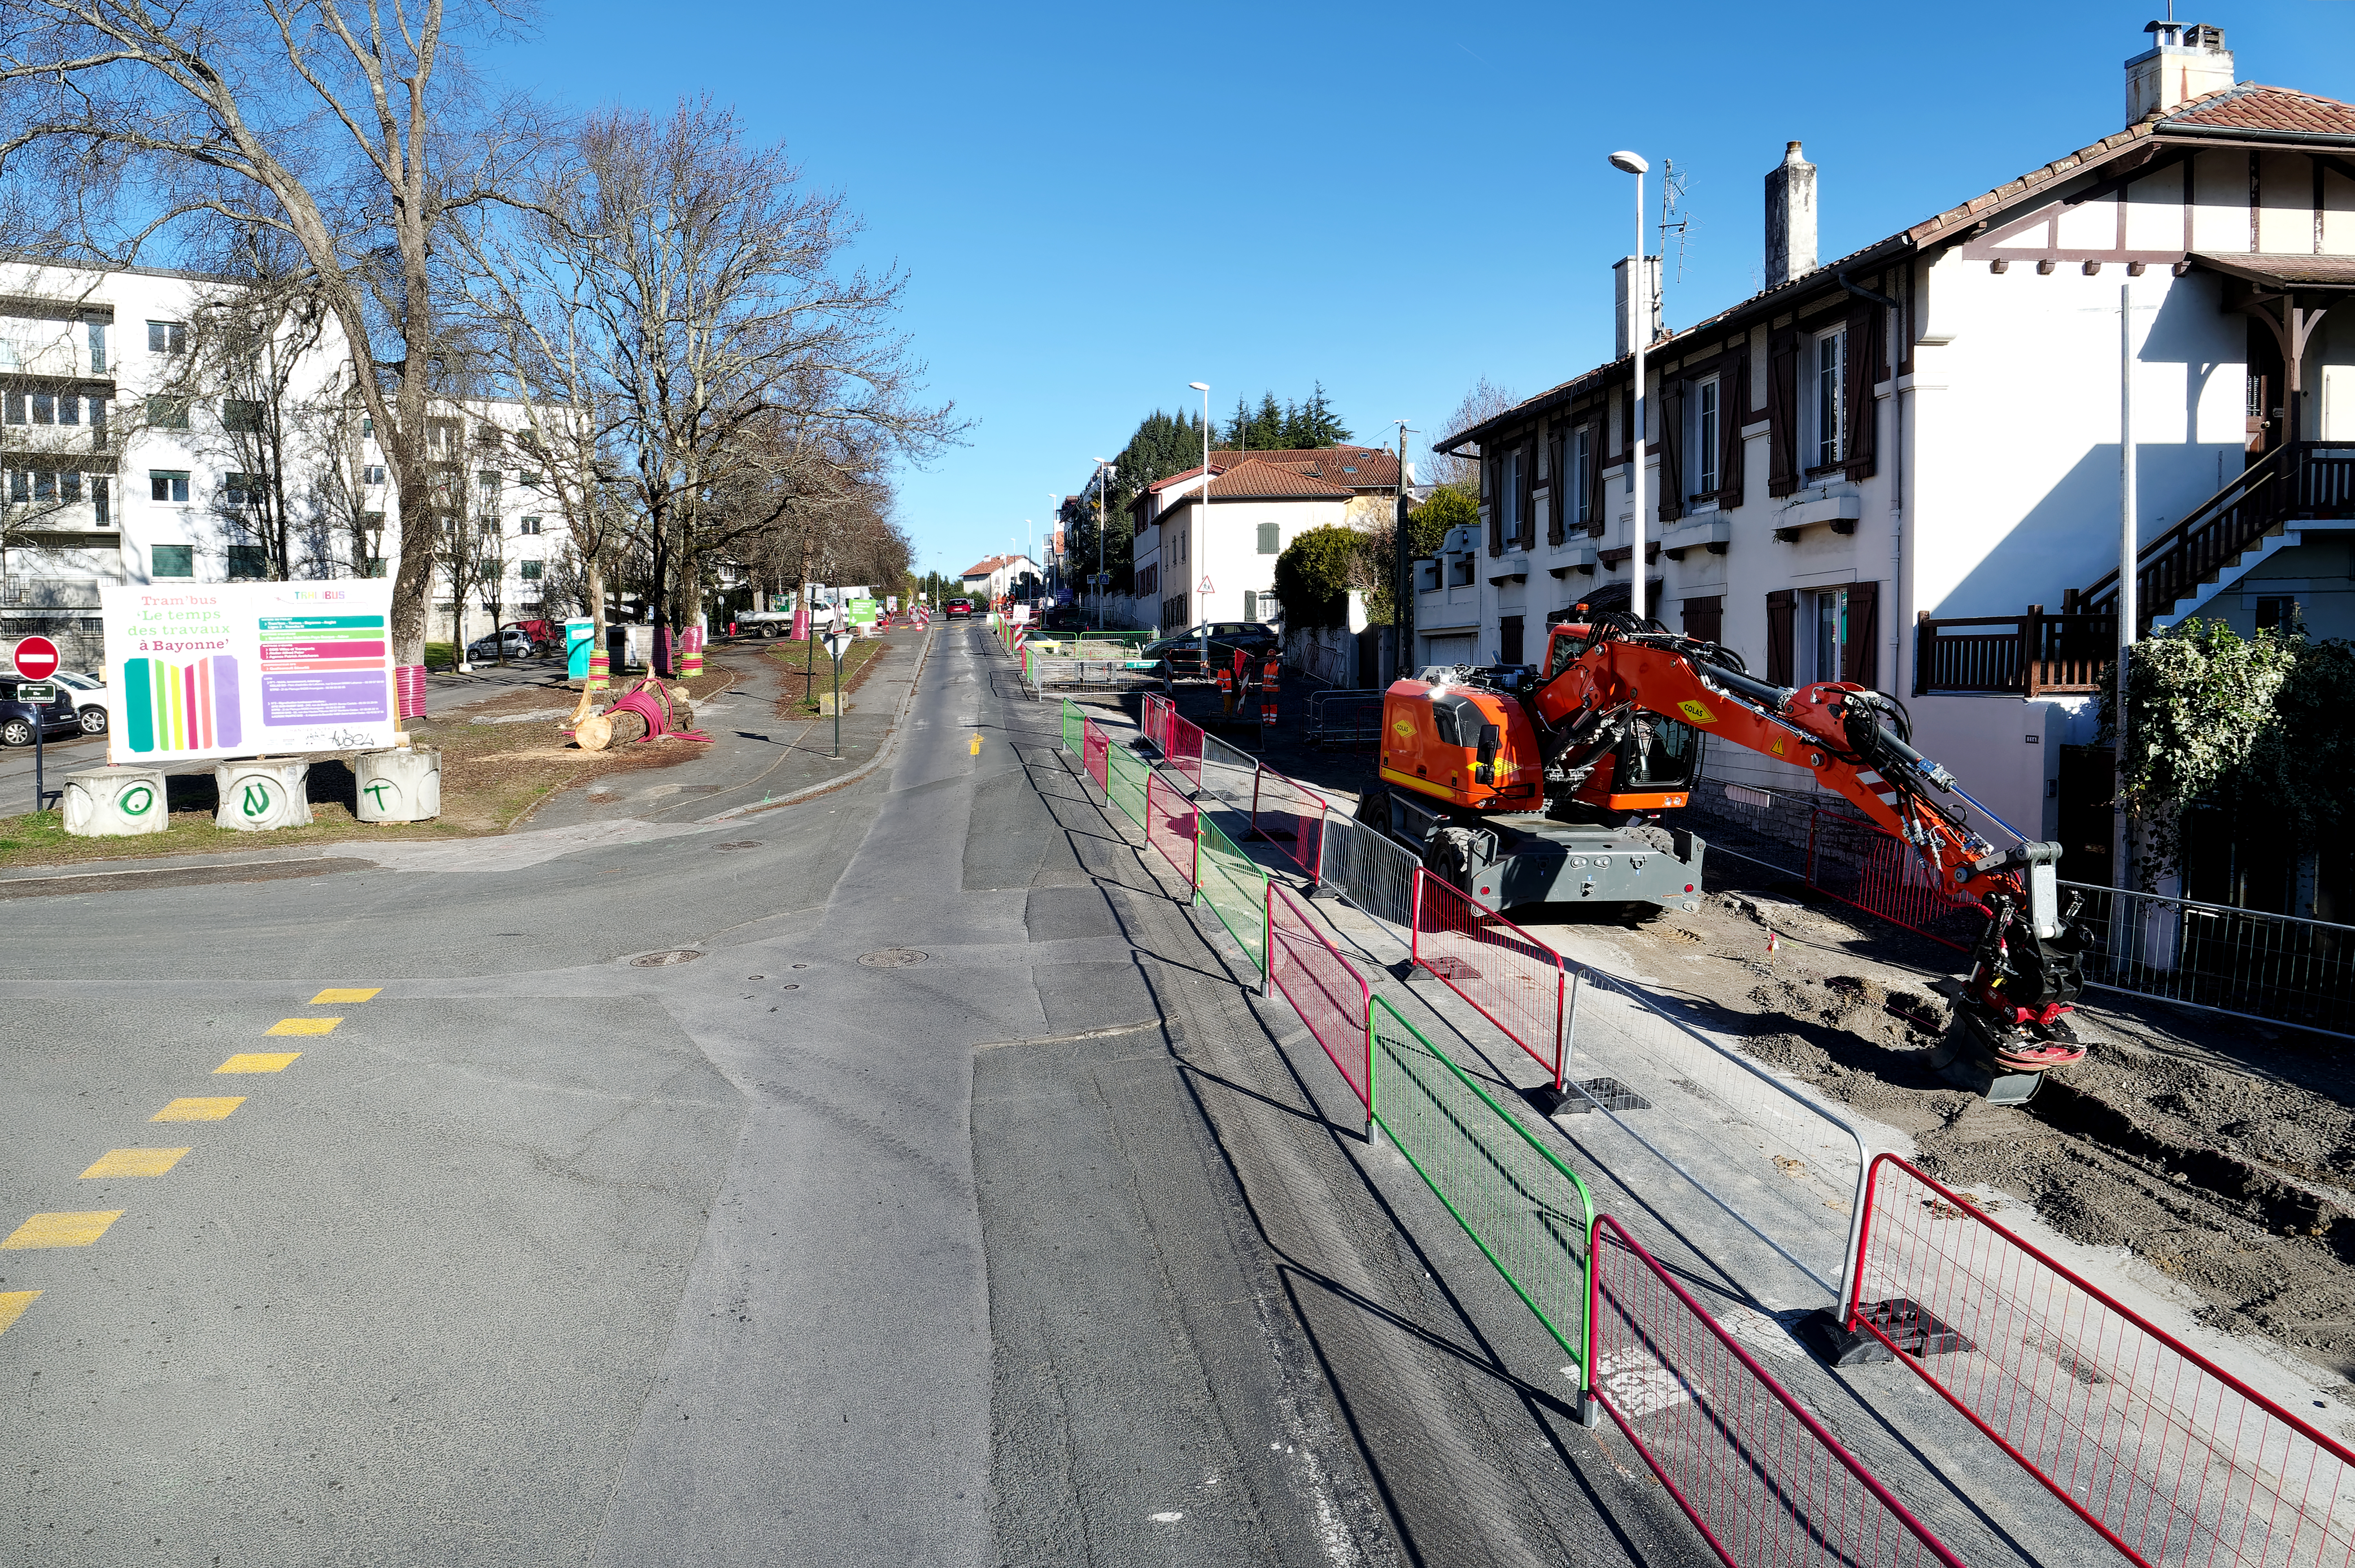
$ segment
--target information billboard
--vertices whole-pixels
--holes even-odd
[[[106,648],[109,761],[121,764],[379,748],[396,744],[389,618],[392,583],[387,578],[328,581],[100,587]]]

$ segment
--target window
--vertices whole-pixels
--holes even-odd
[[[78,426],[80,422],[81,399],[78,396],[69,395],[59,397],[58,405],[58,424],[64,426]]]
[[[265,499],[266,476],[231,471],[223,476],[224,501],[232,506],[261,505]]]
[[[526,471],[519,471],[517,481],[519,486],[536,491],[545,489],[541,478],[538,473]]]
[[[370,485],[383,485],[386,482],[386,469],[380,465],[367,465],[364,470],[364,483]]]
[[[262,428],[261,405],[258,401],[240,399],[225,399],[222,406],[222,425],[225,431],[231,433],[260,433]]]
[[[1812,459],[1810,469],[1831,466],[1841,461],[1845,445],[1846,411],[1844,398],[1846,355],[1845,328],[1832,330],[1815,340],[1807,370],[1810,387],[1811,429],[1806,450]]]
[[[2296,599],[2290,597],[2261,597],[2256,599],[2254,608],[2255,626],[2258,630],[2274,630],[2291,635],[2304,635],[2303,612]]]
[[[57,423],[56,411],[57,399],[53,394],[37,393],[31,397],[31,422],[37,426],[48,426]]]
[[[364,440],[372,438],[374,433],[372,417],[364,416],[361,421],[361,435]]]
[[[78,471],[67,471],[58,475],[59,499],[69,503],[80,503],[82,499],[82,475]]]
[[[1581,425],[1573,431],[1565,445],[1568,470],[1567,513],[1574,525],[1591,525],[1593,517],[1591,494],[1593,455],[1590,446],[1592,427]]]
[[[257,545],[233,545],[227,547],[228,576],[231,581],[264,578],[267,575],[266,553],[263,546]]]
[[[520,520],[519,532],[526,535],[537,535],[541,533],[542,519],[538,516],[527,516]]]
[[[5,394],[5,423],[11,426],[20,426],[27,423],[27,397],[22,392],[11,391]]]
[[[90,481],[91,493],[94,507],[94,522],[96,526],[108,527],[112,526],[111,507],[111,481],[104,475],[92,475]]]
[[[57,484],[54,471],[47,470],[36,470],[32,475],[32,499],[37,503],[54,502],[57,498]]]
[[[543,577],[544,563],[538,560],[525,560],[518,564],[521,579],[527,582],[539,581]]]
[[[1522,543],[1522,466],[1524,459],[1522,450],[1516,446],[1500,453],[1496,467],[1498,493],[1492,500],[1505,548],[1518,548]]]
[[[149,353],[154,354],[177,355],[186,352],[186,323],[176,322],[151,321],[147,323]]]
[[[184,471],[150,471],[151,500],[155,502],[185,504],[188,498],[188,473]]]
[[[89,423],[96,437],[102,440],[107,421],[107,403],[101,397],[92,397],[88,399]]]
[[[26,503],[30,502],[30,476],[28,471],[14,470],[8,472],[8,498],[12,503]]]
[[[1692,455],[1692,499],[1700,500],[1713,496],[1719,488],[1720,419],[1720,379],[1712,376],[1695,385],[1690,401],[1692,426],[1689,449]]]
[[[1263,523],[1257,525],[1257,552],[1263,555],[1278,554],[1280,550],[1280,525],[1273,523]]]
[[[187,400],[161,397],[150,397],[147,400],[147,420],[153,427],[166,429],[187,429],[189,426],[189,404]]]
[[[366,561],[363,576],[373,578],[381,578],[387,576],[387,562],[383,557],[372,556]]]
[[[1808,683],[1842,680],[1843,658],[1846,647],[1847,590],[1839,589],[1802,593],[1803,626],[1807,657],[1801,678]]]
[[[483,471],[478,476],[478,490],[486,502],[496,500],[501,489],[501,475],[496,471]]]
[[[156,578],[188,578],[194,576],[193,547],[186,545],[158,545],[151,546],[151,575]]]
[[[91,371],[94,374],[104,374],[107,369],[106,329],[104,322],[91,321],[86,323]]]

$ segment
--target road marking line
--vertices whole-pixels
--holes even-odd
[[[332,1033],[342,1021],[340,1017],[324,1018],[283,1018],[264,1033],[270,1035],[325,1035]]]
[[[39,1289],[0,1293],[0,1333],[4,1333],[42,1293]]]
[[[310,1000],[310,1005],[341,1004],[365,1002],[379,993],[382,988],[328,988],[321,991]]]
[[[243,1102],[246,1097],[178,1097],[150,1118],[151,1122],[218,1120],[226,1118]]]
[[[983,740],[982,735],[977,732],[972,737],[970,747],[970,755],[977,757],[980,753]]]
[[[16,1231],[0,1243],[0,1250],[72,1247],[91,1245],[124,1211],[119,1211],[60,1212],[37,1213],[27,1218]]]
[[[273,1073],[281,1071],[301,1055],[300,1052],[279,1053],[242,1053],[234,1054],[214,1070],[214,1074]]]
[[[157,1176],[167,1173],[190,1150],[186,1148],[170,1149],[133,1148],[111,1150],[80,1174],[81,1179]]]

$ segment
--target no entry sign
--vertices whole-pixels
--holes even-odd
[[[36,635],[24,638],[15,647],[13,658],[16,672],[20,676],[32,680],[44,680],[56,673],[59,666],[59,653],[55,644],[48,638]]]

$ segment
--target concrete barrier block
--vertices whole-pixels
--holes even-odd
[[[400,822],[430,821],[439,816],[442,757],[439,749],[421,747],[376,751],[358,755],[354,764],[357,783],[357,818],[369,822]]]
[[[307,800],[307,760],[225,761],[215,767],[218,799],[215,825],[244,831],[267,831],[308,825],[314,821]]]
[[[63,825],[69,835],[92,837],[126,836],[165,832],[168,824],[165,774],[158,768],[127,766],[109,766],[68,774],[62,800]]]

